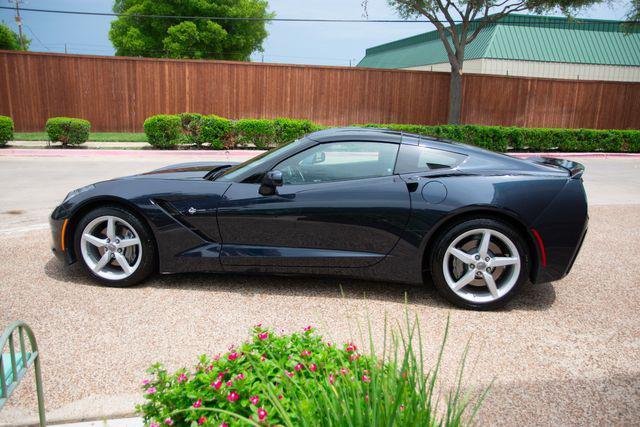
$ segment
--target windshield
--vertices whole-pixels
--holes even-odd
[[[255,167],[265,163],[273,158],[277,155],[284,154],[288,152],[293,151],[300,145],[302,138],[285,144],[279,147],[270,150],[228,169],[215,180],[218,181],[232,181],[246,172]]]

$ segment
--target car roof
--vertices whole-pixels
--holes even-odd
[[[341,128],[332,128],[315,132],[308,135],[307,137],[312,140],[318,142],[326,142],[350,140],[360,140],[401,143],[403,134],[402,132],[395,131],[387,129],[358,127],[345,127]]]

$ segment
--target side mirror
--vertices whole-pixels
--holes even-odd
[[[276,188],[283,185],[283,175],[281,171],[276,170],[272,170],[267,172],[263,177],[261,185],[259,189],[259,193],[264,196],[276,194]]]

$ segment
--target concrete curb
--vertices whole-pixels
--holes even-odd
[[[54,149],[6,148],[0,150],[0,156],[25,157],[105,157],[112,156],[137,158],[154,157],[167,157],[171,158],[190,157],[201,157],[210,160],[224,160],[237,161],[249,158],[264,152],[263,150],[153,150],[127,149]],[[520,152],[506,154],[519,158],[524,158],[540,156],[545,157],[562,158],[640,158],[640,153],[611,153],[589,152],[574,153],[570,152],[555,153],[543,152]]]

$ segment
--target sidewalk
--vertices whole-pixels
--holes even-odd
[[[94,149],[137,149],[151,147],[150,143],[144,142],[95,142],[89,141],[82,144],[80,147]],[[47,141],[11,141],[6,144],[6,147],[15,148],[61,148],[61,143],[50,143]]]

